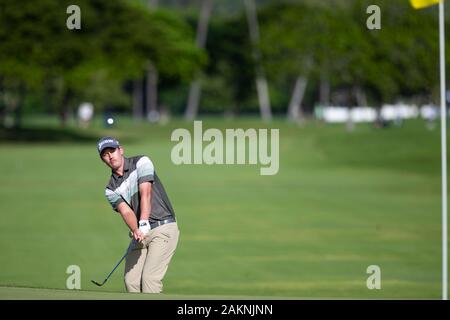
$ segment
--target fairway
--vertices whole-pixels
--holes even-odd
[[[120,118],[115,129],[104,129],[98,122],[94,128],[79,132],[84,139],[39,137],[39,130],[31,137],[34,142],[0,140],[0,164],[3,169],[0,188],[0,299],[131,299],[149,297],[125,294],[122,264],[102,288],[91,285],[90,280],[102,281],[126,250],[129,239],[121,217],[112,211],[104,196],[104,189],[110,172],[100,161],[95,146],[96,137],[115,134],[125,147],[125,155],[147,154],[151,158],[173,204],[181,233],[178,248],[165,278],[163,299],[241,298],[250,297],[264,298],[413,299],[439,299],[441,295],[441,265],[440,148],[439,127],[429,132],[422,121],[407,121],[400,127],[376,129],[367,124],[356,124],[354,132],[347,132],[344,125],[326,125],[311,121],[299,126],[278,119],[269,125],[255,119],[225,120],[204,118],[203,128],[280,128],[280,163],[278,175],[261,177],[258,165],[176,165],[171,162],[171,150],[176,143],[170,140],[172,130],[182,127],[193,131],[193,122],[173,121],[166,125],[135,124]],[[67,267],[75,264],[81,268],[81,291],[66,291]],[[375,264],[381,268],[381,289],[368,290],[366,268]],[[45,288],[40,290],[13,287]]]
[[[0,287],[0,300],[280,300],[278,299],[289,300],[298,299],[300,298],[286,297],[250,296],[232,296],[210,295],[188,295],[166,294],[134,294],[111,292],[104,292],[80,290],[47,289],[12,287]]]

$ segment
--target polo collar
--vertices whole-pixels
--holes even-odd
[[[125,172],[128,172],[131,166],[131,160],[129,158],[125,157],[124,158],[124,165],[123,172],[124,170],[123,174],[124,173],[123,175],[125,175]],[[112,170],[112,174],[115,179],[119,178],[120,176],[114,172]]]

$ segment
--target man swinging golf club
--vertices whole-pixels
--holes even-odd
[[[164,188],[155,171],[152,161],[146,156],[124,157],[124,150],[116,139],[112,137],[104,137],[97,142],[97,149],[102,160],[112,171],[110,179],[105,190],[106,197],[114,210],[119,212],[133,237],[132,242],[126,254],[125,271],[125,285],[128,292],[161,293],[163,286],[162,281],[176,248],[179,236],[179,230],[175,218],[175,214]]]

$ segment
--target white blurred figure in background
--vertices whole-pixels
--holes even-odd
[[[434,129],[436,124],[436,120],[438,116],[438,108],[437,106],[432,104],[427,104],[429,105],[423,105],[420,110],[421,116],[426,122],[426,126],[428,130],[432,130]]]
[[[93,117],[94,109],[92,103],[86,102],[81,104],[80,105],[78,109],[78,122],[80,127],[83,128],[87,128],[89,125]]]

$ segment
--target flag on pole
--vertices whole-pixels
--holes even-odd
[[[411,5],[416,9],[420,9],[436,4],[440,2],[442,0],[410,0]]]

